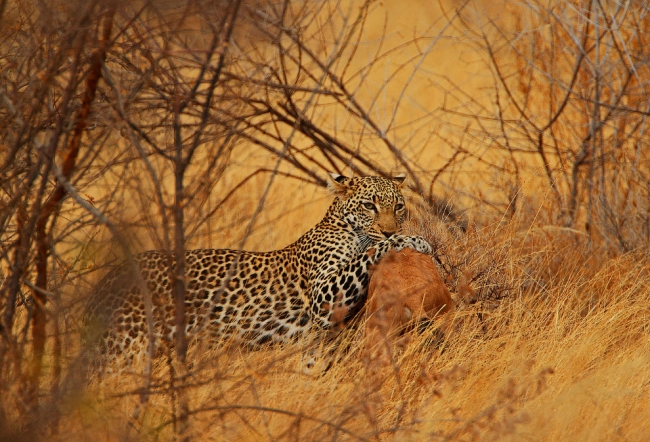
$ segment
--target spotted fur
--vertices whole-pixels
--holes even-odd
[[[329,188],[336,196],[322,220],[292,244],[280,250],[265,252],[255,252],[212,249],[186,251],[186,331],[189,337],[216,341],[223,338],[234,338],[253,345],[287,341],[312,328],[327,329],[340,320],[341,310],[348,317],[356,313],[365,300],[369,279],[368,270],[390,250],[400,250],[406,247],[431,254],[431,247],[422,237],[398,235],[405,213],[405,202],[400,190],[405,176],[390,179],[379,177],[346,177],[333,174]],[[144,357],[148,341],[144,299],[137,276],[125,265],[109,273],[100,284],[94,299],[91,317],[101,319],[103,331],[101,342],[102,354],[107,357],[125,357],[130,361]],[[151,295],[155,342],[169,345],[175,339],[174,306],[169,266],[174,264],[174,257],[160,251],[150,251],[136,256],[139,271]]]

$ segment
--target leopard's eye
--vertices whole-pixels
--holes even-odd
[[[405,204],[399,203],[395,205],[395,211],[400,211],[404,209],[404,205]]]
[[[376,210],[374,204],[369,202],[364,202],[363,204],[364,208],[368,209],[369,210]]]

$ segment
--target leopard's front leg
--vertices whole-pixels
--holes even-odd
[[[369,280],[369,268],[379,262],[383,256],[391,250],[399,251],[405,248],[411,248],[422,253],[431,254],[432,250],[430,245],[423,237],[396,235],[371,245],[347,262],[341,262],[324,269],[319,269],[319,275],[315,279],[311,290],[310,306],[313,323],[322,328],[326,329],[340,322],[356,312],[366,297]]]

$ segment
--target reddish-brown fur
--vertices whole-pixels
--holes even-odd
[[[393,337],[411,321],[415,322],[421,319],[430,319],[455,310],[454,302],[451,295],[430,256],[408,249],[397,252],[391,252],[379,263],[371,277],[370,281],[366,306],[366,348],[375,356],[385,353],[381,350],[387,345],[379,345],[382,341],[387,343],[386,338]]]

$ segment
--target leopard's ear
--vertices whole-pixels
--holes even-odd
[[[351,178],[334,173],[330,173],[330,178],[328,181],[328,190],[332,193],[336,195],[343,195],[347,194],[350,189]]]
[[[404,173],[402,173],[392,178],[393,180],[397,185],[397,186],[401,188],[404,184],[406,179],[406,174]]]

